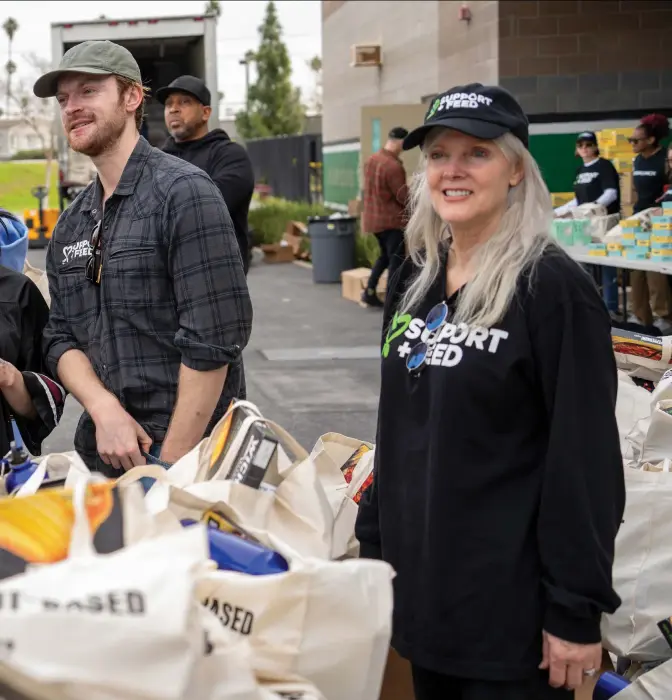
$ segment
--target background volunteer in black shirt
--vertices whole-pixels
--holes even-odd
[[[392,282],[384,314],[383,356],[374,481],[360,505],[356,529],[363,557],[383,558],[396,570],[392,646],[412,663],[416,700],[544,700],[568,698],[602,663],[600,615],[613,612],[621,602],[611,586],[614,542],[624,509],[624,478],[615,413],[617,378],[608,314],[589,275],[550,240],[551,197],[528,150],[528,122],[517,101],[503,89],[473,84],[452,89],[434,100],[422,126],[408,134],[404,148],[422,147],[424,159],[413,186],[411,216],[406,231],[409,256]]]
[[[637,213],[657,206],[667,184],[666,153],[660,142],[669,134],[668,120],[664,115],[653,114],[644,117],[634,131],[633,136],[629,139],[636,155],[633,164],[633,176],[634,200],[633,213]],[[667,277],[661,273],[632,270],[629,275],[632,289],[632,305],[634,317],[629,320],[648,326],[655,325],[664,333],[672,332],[672,295]]]
[[[594,203],[604,206],[608,215],[620,214],[620,182],[618,173],[610,161],[601,157],[595,132],[586,131],[577,136],[576,154],[584,161],[577,171],[574,186],[575,199],[555,209],[556,216],[564,216],[580,205]],[[619,300],[616,268],[608,266],[600,266],[602,283],[603,298],[609,311],[615,314],[619,309]]]
[[[252,165],[246,150],[239,144],[233,142],[225,131],[219,128],[208,131],[208,123],[211,113],[211,94],[203,81],[193,76],[181,76],[166,87],[157,90],[157,99],[165,106],[164,115],[166,126],[171,135],[162,147],[164,151],[192,163],[206,172],[220,190],[228,208],[234,227],[246,275],[249,268],[250,249],[248,239],[248,218],[250,205],[254,190],[254,175]]]

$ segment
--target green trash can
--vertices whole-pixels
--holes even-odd
[[[339,283],[341,279],[341,272],[355,268],[355,256],[356,217],[348,216],[334,217],[322,216],[308,218],[308,236],[310,240],[313,277],[314,283]]]

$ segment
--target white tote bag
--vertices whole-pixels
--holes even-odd
[[[604,615],[602,619],[602,634],[604,647],[618,655],[637,661],[665,660],[672,657],[672,651],[660,633],[656,623],[670,616],[672,609],[672,598],[669,593],[672,574],[672,473],[665,471],[656,472],[625,467],[626,501],[624,516],[616,540],[613,574],[614,587],[623,602],[614,615]]]
[[[316,472],[315,466],[306,453],[305,459],[294,465],[274,491],[257,489],[229,480],[212,480],[179,487],[172,480],[172,470],[152,470],[146,467],[137,467],[121,477],[118,483],[126,483],[144,476],[151,476],[157,480],[145,497],[150,511],[167,527],[172,516],[175,528],[183,518],[200,519],[203,513],[210,510],[218,511],[247,531],[261,542],[288,557],[314,557],[329,559],[331,555],[334,524],[332,511]]]
[[[100,474],[92,474],[86,465],[76,452],[52,453],[43,457],[39,462],[36,469],[26,482],[13,494],[17,497],[23,497],[35,494],[44,481],[50,478],[65,478],[65,488],[73,488],[75,484],[81,481],[106,481],[105,477]]]
[[[311,458],[316,467],[318,476],[325,490],[334,515],[334,526],[331,559],[358,556],[359,546],[355,536],[355,528],[359,499],[372,477],[375,451],[374,445],[336,433],[326,433],[317,441],[311,453]]]
[[[270,678],[308,679],[330,700],[373,700],[379,695],[391,637],[393,569],[384,562],[369,560],[330,562],[313,559],[293,562],[288,573],[265,576],[248,576],[234,572],[216,571],[204,573],[199,580],[197,589],[199,598],[220,620],[223,626],[247,639],[252,647],[254,667],[259,676]]]
[[[616,695],[612,700],[666,700],[672,696],[672,660],[665,663],[640,676],[630,685]]]
[[[206,568],[210,568],[205,527],[187,528],[173,534],[146,540],[111,554],[97,557],[93,548],[85,506],[87,483],[81,482],[75,486],[73,500],[76,514],[68,559],[55,564],[32,567],[25,573],[0,581],[0,633],[4,646],[2,659],[8,668],[43,687],[54,689],[53,698],[59,689],[80,688],[82,693],[63,696],[93,700],[122,697],[128,700],[181,700],[205,647],[201,613],[195,594],[196,577]]]
[[[294,464],[286,452],[292,452],[296,462],[304,459],[308,456],[306,451],[283,427],[271,420],[264,418],[257,406],[251,402],[240,400],[233,402],[225,414],[214,427],[209,437],[203,440],[187,454],[170,467],[171,484],[182,487],[209,480],[224,480],[231,465],[232,459],[245,438],[248,430],[255,422],[266,423],[281,441],[277,453],[277,469],[280,475],[284,475]],[[248,409],[248,418],[244,421],[230,445],[219,469],[208,478],[208,473],[211,469],[211,460],[223,433],[228,430],[228,420],[235,411],[242,408]]]

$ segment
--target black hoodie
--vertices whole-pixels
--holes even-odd
[[[214,129],[200,139],[176,143],[173,137],[168,138],[163,147],[163,151],[183,159],[198,167],[207,173],[222,193],[234,225],[236,235],[240,248],[246,275],[249,266],[248,221],[249,208],[254,189],[254,175],[252,165],[246,150],[240,145],[232,141],[223,129]]]

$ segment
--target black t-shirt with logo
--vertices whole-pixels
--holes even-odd
[[[647,159],[640,154],[635,158],[633,166],[633,184],[638,198],[632,210],[636,213],[658,205],[656,201],[663,193],[664,187],[667,183],[666,168],[666,151],[662,148]]]
[[[613,611],[619,603],[611,582],[614,540],[624,508],[624,478],[615,411],[617,376],[610,334],[610,319],[591,277],[554,245],[537,265],[530,289],[529,275],[521,276],[518,292],[503,320],[490,329],[446,323],[437,335],[430,362],[418,376],[410,375],[405,362],[415,345],[426,337],[425,319],[432,308],[445,299],[445,276],[439,277],[415,312],[401,314],[397,309],[399,295],[416,270],[408,258],[392,280],[384,315],[382,374],[374,480],[361,501],[356,530],[363,557],[382,558],[396,569],[393,647],[418,666],[448,675],[495,680],[519,680],[536,675],[542,649],[541,630],[580,644],[600,642],[600,613]]]
[[[607,214],[616,214],[620,212],[620,185],[618,173],[611,162],[603,158],[599,158],[589,165],[583,165],[578,169],[574,185],[575,196],[579,205],[595,202],[607,189],[615,189],[617,193],[617,199],[607,207]]]

